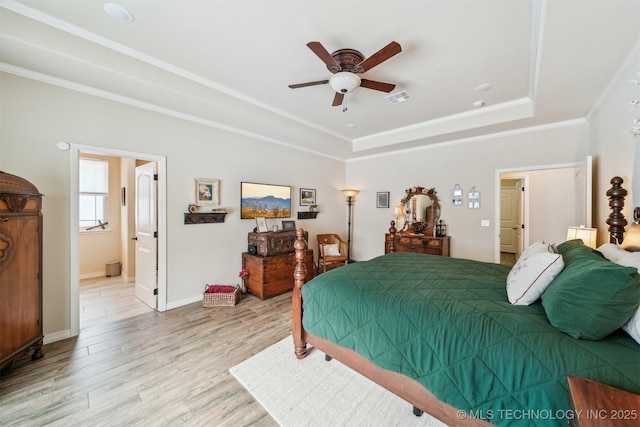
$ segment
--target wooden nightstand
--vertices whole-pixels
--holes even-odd
[[[612,426],[621,427],[630,426],[637,427],[640,423],[640,396],[605,384],[583,378],[572,376],[567,376],[568,382],[576,416],[572,425],[581,427]]]

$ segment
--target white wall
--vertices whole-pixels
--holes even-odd
[[[303,226],[313,235],[322,232],[337,232],[344,235],[346,230],[346,205],[340,192],[345,182],[345,163],[146,111],[7,74],[0,74],[0,130],[0,169],[25,178],[34,183],[43,194],[44,234],[44,333],[63,335],[70,327],[70,226],[69,221],[70,191],[70,152],[57,150],[56,143],[60,141],[133,152],[167,156],[167,257],[168,305],[174,305],[200,297],[206,283],[237,283],[241,262],[241,253],[247,249],[247,234],[255,225],[254,221],[239,219],[240,181],[246,181],[293,186],[293,205],[298,209],[298,191],[300,187],[316,189],[320,214],[316,220],[296,220],[297,226]],[[183,213],[194,200],[194,180],[197,176],[220,179],[220,204],[229,210],[225,224],[184,225]]]

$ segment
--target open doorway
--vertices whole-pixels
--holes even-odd
[[[102,157],[115,158],[126,166],[121,169],[130,172],[130,180],[125,171],[121,181],[123,185],[117,184],[116,200],[119,211],[110,213],[113,219],[117,215],[126,215],[132,218],[136,206],[134,193],[135,167],[141,163],[153,163],[157,168],[157,186],[155,207],[157,212],[156,238],[157,242],[157,255],[153,274],[157,279],[157,310],[162,311],[166,310],[166,172],[166,159],[160,156],[72,144],[70,156],[71,162],[70,232],[71,254],[70,275],[71,279],[70,312],[71,336],[77,335],[80,330],[80,288],[81,280],[87,280],[85,271],[85,277],[81,277],[80,269],[81,251],[79,224],[79,185],[78,170],[79,158],[83,155],[91,155]],[[94,285],[103,292],[127,293],[121,289],[117,290],[117,286],[127,287],[128,280],[135,279],[135,268],[131,263],[134,251],[126,248],[132,245],[131,238],[136,236],[132,225],[133,219],[124,218],[120,221],[113,221],[118,224],[116,229],[110,229],[110,233],[119,235],[119,241],[123,248],[123,256],[128,256],[129,262],[120,264],[127,265],[125,273],[110,277],[99,274],[104,280]],[[111,291],[103,290],[104,286],[114,286]],[[91,271],[100,273],[99,267],[94,266]],[[120,227],[121,222],[130,225]]]
[[[518,256],[518,250],[524,250],[533,242],[543,241],[549,243],[560,243],[566,240],[568,226],[583,225],[591,226],[592,188],[592,159],[588,156],[585,162],[558,164],[527,168],[496,171],[496,194],[501,194],[496,199],[496,214],[495,223],[501,226],[496,234],[495,249],[495,262],[500,263],[502,251],[513,253],[516,261]],[[520,191],[514,190],[516,196],[520,195],[522,200],[511,201],[503,198],[503,187],[516,188],[522,186]],[[508,236],[509,231],[503,230],[503,214],[507,216],[514,216],[513,226],[505,217],[504,228],[515,227],[517,232],[521,232],[521,238],[515,234]],[[516,246],[512,249],[505,249],[504,242],[508,243],[511,238]],[[503,207],[512,203],[516,205],[513,210],[503,213]],[[518,205],[522,211],[517,211]]]

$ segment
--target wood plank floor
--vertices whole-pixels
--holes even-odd
[[[176,425],[199,426],[273,426],[278,425],[229,372],[229,368],[257,353],[290,334],[291,292],[265,301],[249,295],[234,307],[203,308],[199,302],[162,313],[153,311],[99,322],[82,330],[79,336],[46,345],[44,358],[33,363],[28,356],[17,360],[11,371],[5,370],[0,377],[0,426],[124,426],[169,426]]]

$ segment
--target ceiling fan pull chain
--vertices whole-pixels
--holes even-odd
[[[347,99],[348,101],[348,94],[345,93],[344,97],[343,110],[341,111],[346,112],[348,108]]]

